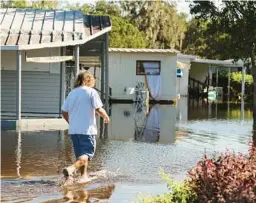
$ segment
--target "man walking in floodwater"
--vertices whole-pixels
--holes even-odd
[[[84,71],[79,74],[75,82],[74,88],[69,94],[64,103],[62,107],[62,114],[64,118],[69,124],[69,134],[72,141],[76,158],[76,162],[72,165],[63,169],[63,173],[67,180],[72,180],[72,175],[76,170],[81,169],[81,177],[78,183],[85,183],[90,181],[87,172],[88,161],[92,159],[94,155],[96,147],[96,141],[95,137],[97,134],[96,119],[95,112],[104,119],[105,124],[109,122],[109,117],[106,112],[102,107],[103,105],[101,100],[97,92],[93,87],[95,86],[95,79],[91,73],[87,71]]]

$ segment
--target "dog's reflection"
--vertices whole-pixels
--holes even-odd
[[[109,185],[105,186],[88,190],[84,189],[76,189],[64,188],[64,198],[65,200],[69,200],[69,202],[76,203],[85,203],[90,202],[90,199],[107,200],[110,198],[115,187],[114,185]]]

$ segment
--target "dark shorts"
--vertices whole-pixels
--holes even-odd
[[[77,134],[70,134],[70,137],[73,143],[74,150],[76,158],[77,158],[83,155],[87,155],[90,161],[93,157],[96,149],[96,142],[95,135],[91,135]]]

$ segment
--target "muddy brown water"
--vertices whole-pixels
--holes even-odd
[[[90,164],[89,171],[98,173],[100,177],[97,181],[69,192],[75,202],[130,202],[137,199],[137,193],[150,194],[161,194],[167,191],[166,185],[161,180],[158,173],[160,167],[170,174],[175,180],[179,181],[185,178],[189,169],[196,164],[205,151],[209,155],[222,152],[228,149],[244,153],[248,151],[248,144],[252,137],[252,114],[251,109],[247,104],[243,110],[239,104],[217,104],[203,105],[189,102],[183,99],[177,106],[159,105],[151,107],[149,114],[145,116],[145,109],[140,109],[137,113],[133,104],[114,104],[111,108],[111,122],[105,130],[104,136],[100,136],[100,125],[97,140],[97,150],[94,158]],[[62,179],[61,173],[62,169],[74,160],[72,144],[66,131],[54,131],[49,130],[37,132],[24,132],[2,131],[1,154],[1,187],[2,193],[1,202],[73,202],[63,198],[65,192],[60,186]]]

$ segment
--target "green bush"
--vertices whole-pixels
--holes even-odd
[[[186,181],[180,183],[172,180],[169,174],[165,173],[161,168],[159,173],[162,179],[167,185],[169,192],[162,195],[159,195],[154,197],[150,195],[146,196],[144,196],[141,194],[138,195],[139,200],[134,202],[137,203],[142,203],[140,202],[147,203],[193,203],[196,198],[195,194],[188,185]]]
[[[231,81],[235,82],[239,84],[243,83],[242,82],[242,73],[240,72],[232,72],[231,75]],[[252,75],[246,74],[245,75],[245,84],[247,85],[251,85],[253,83],[253,79]]]

